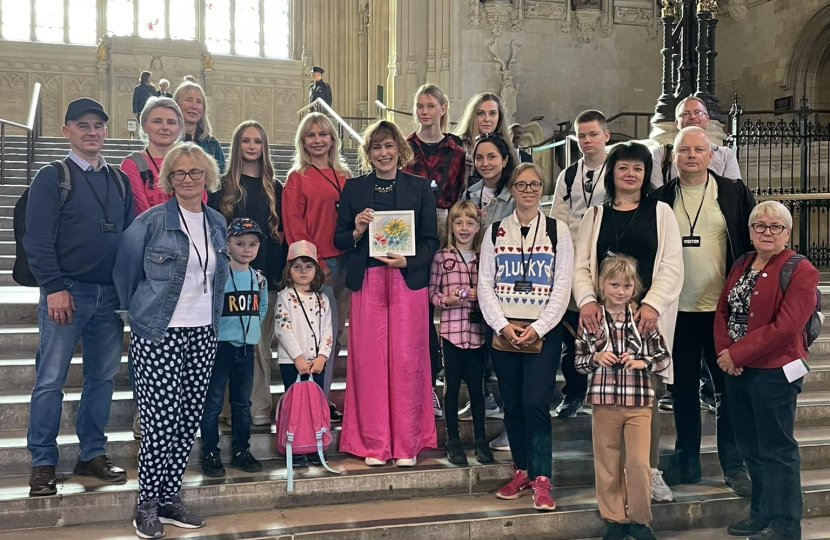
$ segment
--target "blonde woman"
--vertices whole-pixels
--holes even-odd
[[[203,88],[197,83],[186,80],[179,85],[172,97],[180,107],[185,123],[185,141],[195,142],[209,155],[215,159],[219,169],[219,173],[223,174],[225,170],[225,157],[220,143],[212,134],[212,128],[208,117],[207,102]]]
[[[349,331],[349,348],[346,399],[340,450],[365,458],[366,465],[383,465],[390,457],[401,467],[414,467],[419,451],[437,446],[432,406],[432,389],[428,361],[428,285],[432,258],[438,247],[435,201],[428,184],[423,178],[400,171],[413,158],[411,149],[395,124],[380,120],[366,129],[360,155],[363,168],[372,172],[346,182],[340,206],[334,240],[335,246],[349,252],[345,285],[352,291]],[[370,257],[368,226],[377,211],[412,211],[415,215],[413,233],[416,255],[406,256],[391,252],[383,256]]]
[[[270,384],[271,341],[274,333],[274,308],[276,301],[277,285],[281,278],[285,264],[287,247],[282,241],[281,198],[282,186],[276,179],[270,156],[267,133],[259,122],[250,120],[242,123],[236,128],[233,135],[228,169],[222,179],[221,188],[209,197],[208,205],[222,214],[229,223],[235,218],[247,217],[254,220],[261,228],[265,237],[254,260],[250,263],[251,267],[261,272],[267,280],[269,295],[269,312],[261,324],[260,340],[255,350],[255,364],[251,402],[251,422],[255,425],[267,425],[272,422]],[[230,408],[226,406],[221,418],[229,418]]]
[[[506,142],[515,164],[521,163],[519,156],[512,142],[501,100],[496,94],[486,92],[477,94],[470,99],[461,118],[456,126],[454,133],[461,138],[465,150],[467,154],[467,181],[465,185],[469,186],[469,177],[474,173],[474,163],[473,150],[478,136],[487,134],[496,133],[500,134]]]
[[[186,528],[197,528],[204,525],[204,519],[188,510],[179,495],[183,476],[199,424],[214,360],[225,284],[229,274],[226,223],[223,216],[201,203],[204,190],[213,192],[220,186],[217,164],[195,143],[180,143],[170,150],[161,169],[161,188],[174,196],[138,216],[124,233],[113,272],[115,286],[122,309],[128,310],[131,329],[130,356],[134,364],[136,405],[141,419],[142,436],[138,459],[139,500],[133,524],[141,538],[161,538],[164,534],[162,522]]]
[[[349,294],[345,284],[348,253],[335,247],[333,242],[337,217],[337,211],[345,184],[351,173],[340,152],[341,143],[334,126],[327,116],[320,113],[312,113],[303,118],[295,137],[294,165],[288,175],[283,193],[284,223],[287,246],[304,239],[317,246],[319,263],[326,276],[326,284],[321,291],[328,297],[332,315],[332,324],[336,331],[336,337],[330,360],[326,365],[324,381],[324,392],[329,394],[335,366],[341,347],[340,339],[344,331],[349,305]],[[335,422],[342,420],[342,413],[330,402],[331,419]]]

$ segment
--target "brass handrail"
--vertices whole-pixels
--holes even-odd
[[[410,111],[405,111],[396,109],[389,107],[379,100],[375,100],[375,105],[382,110],[392,112],[398,114],[402,114],[411,117],[415,115]]]
[[[30,182],[35,150],[34,148],[36,140],[40,135],[41,113],[40,103],[41,99],[41,84],[36,82],[33,89],[26,125],[0,118],[0,184],[3,184],[5,179],[5,132],[6,126],[25,130],[27,141],[26,150],[27,160],[27,170],[26,183]]]
[[[830,200],[830,193],[797,193],[793,194],[778,194],[756,195],[755,197],[756,201],[766,201],[770,200],[783,201],[794,201],[817,200]]]
[[[320,98],[317,99],[297,111],[298,117],[308,110],[316,106],[320,106],[326,111],[328,115],[335,119],[351,136],[361,144],[364,142],[364,139],[339,115],[324,101]]]

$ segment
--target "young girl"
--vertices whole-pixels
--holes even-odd
[[[651,482],[650,451],[652,402],[655,398],[648,373],[661,373],[669,367],[671,358],[658,328],[645,336],[640,335],[633,317],[632,300],[643,290],[635,259],[625,255],[614,255],[605,259],[600,268],[599,293],[602,322],[594,334],[582,328],[582,334],[576,341],[576,370],[584,374],[592,374],[588,391],[588,402],[592,404],[593,440],[597,498],[600,513],[607,523],[607,531],[604,540],[624,540],[627,534],[638,540],[650,540],[655,538],[648,524],[652,518],[650,507]],[[621,462],[623,450],[626,458]]]
[[[322,389],[324,384],[323,370],[333,346],[333,331],[328,298],[320,292],[324,279],[324,274],[319,265],[316,246],[304,239],[289,245],[288,262],[284,272],[283,288],[277,296],[276,319],[276,335],[279,341],[278,358],[280,373],[286,391],[296,381],[298,374],[309,374]],[[294,467],[307,465],[306,456],[294,456]]]
[[[429,290],[430,300],[433,305],[442,308],[440,330],[444,354],[446,419],[448,440],[445,448],[449,462],[466,466],[468,462],[460,441],[458,425],[458,396],[462,378],[466,382],[470,397],[474,426],[476,459],[481,463],[492,463],[494,458],[486,440],[483,383],[485,363],[485,325],[477,302],[478,256],[481,240],[481,228],[475,205],[469,201],[458,201],[449,209],[446,246],[435,254],[432,264]]]

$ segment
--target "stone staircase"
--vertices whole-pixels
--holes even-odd
[[[333,466],[346,472],[336,477],[315,466],[296,472],[295,493],[286,492],[285,460],[275,452],[273,427],[254,427],[251,436],[252,453],[264,463],[262,473],[249,474],[228,467],[226,478],[207,478],[200,473],[200,438],[196,442],[184,480],[182,497],[194,510],[208,516],[208,526],[195,532],[166,526],[167,538],[184,538],[272,540],[488,539],[505,538],[569,540],[600,536],[605,531],[594,499],[590,410],[570,420],[552,419],[554,480],[558,511],[544,514],[534,511],[527,496],[514,501],[498,501],[492,492],[510,478],[509,453],[496,452],[497,464],[479,466],[470,452],[471,467],[450,466],[439,449],[421,454],[417,467],[402,470],[392,466],[368,469],[360,459],[338,453],[339,426],[335,425],[329,454]],[[70,474],[79,449],[74,424],[83,378],[79,346],[68,373],[61,426],[58,495],[44,498],[28,498],[30,459],[26,444],[30,394],[35,378],[35,353],[37,345],[37,289],[0,285],[0,540],[69,539],[111,540],[135,538],[131,523],[137,498],[136,459],[139,443],[133,440],[130,427],[134,406],[126,375],[127,330],[108,429],[108,451],[113,462],[129,470],[126,484],[106,485]],[[811,366],[797,410],[796,435],[801,447],[805,538],[827,538],[830,512],[830,328],[812,347]],[[749,501],[737,497],[722,482],[716,453],[713,414],[702,411],[704,436],[702,445],[703,483],[675,488],[675,502],[652,506],[659,537],[715,540],[727,537],[722,527],[745,516]],[[9,274],[14,255],[10,210],[25,186],[5,185],[0,187],[0,271]],[[671,413],[662,413],[661,460],[665,467],[675,439]],[[341,368],[336,372],[331,397],[342,410],[346,376]],[[271,391],[274,404],[284,392],[274,360]],[[229,458],[230,429],[220,423],[223,458]],[[492,438],[503,428],[501,416],[487,419],[487,432]],[[471,447],[472,423],[461,422],[462,439]],[[445,421],[438,419],[439,444],[445,443]],[[830,286],[822,286],[824,305],[830,304]],[[62,156],[48,156],[38,148],[43,162]],[[498,384],[488,383],[499,401]],[[466,389],[462,388],[460,403],[467,401]]]

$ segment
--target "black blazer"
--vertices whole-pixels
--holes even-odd
[[[407,257],[407,267],[400,269],[408,287],[413,290],[424,288],[429,284],[431,261],[439,246],[435,198],[425,178],[398,171],[395,182],[396,210],[414,210],[416,237],[416,256]],[[360,291],[369,258],[368,230],[355,245],[353,234],[356,215],[373,205],[376,176],[374,172],[351,179],[345,184],[340,201],[334,244],[338,249],[350,251],[345,284],[352,291]]]

